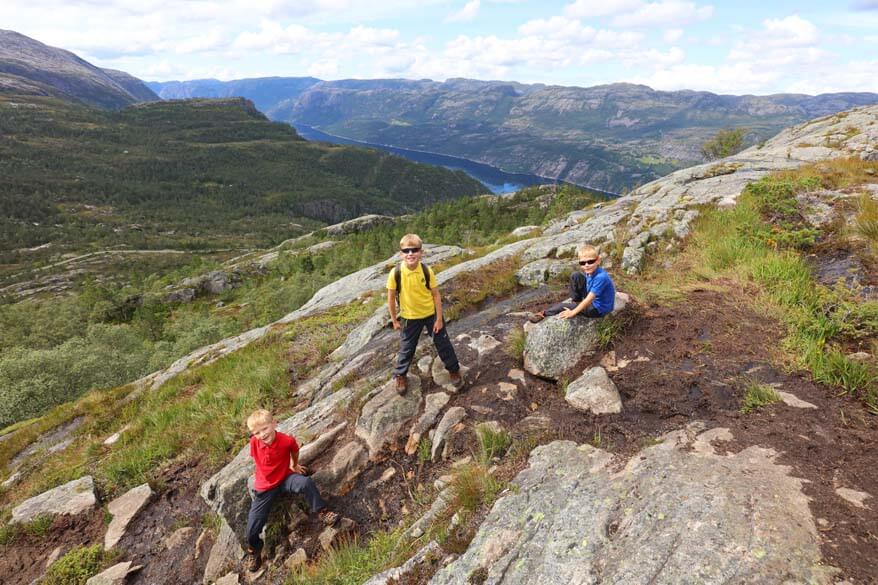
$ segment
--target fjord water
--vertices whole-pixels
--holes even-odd
[[[530,174],[508,173],[495,167],[458,157],[407,149],[355,140],[324,133],[309,126],[298,124],[293,125],[297,131],[305,140],[370,147],[393,153],[413,161],[444,167],[453,170],[462,170],[472,177],[486,185],[495,194],[502,194],[511,193],[528,186],[560,182],[555,180]]]

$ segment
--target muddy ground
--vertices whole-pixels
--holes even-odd
[[[665,433],[696,421],[729,428],[736,439],[724,448],[734,452],[755,444],[777,450],[780,464],[791,466],[793,475],[807,480],[804,488],[820,531],[825,562],[841,569],[841,577],[855,584],[878,583],[878,500],[867,499],[863,510],[835,493],[840,486],[874,494],[878,488],[878,421],[857,400],[778,367],[777,345],[784,335],[783,326],[750,309],[751,297],[737,285],[722,282],[688,293],[687,299],[669,306],[633,306],[631,323],[611,346],[583,360],[571,370],[571,376],[602,361],[622,394],[623,410],[619,415],[588,416],[568,408],[559,385],[527,375],[525,384],[511,401],[498,390],[498,382],[509,382],[509,370],[522,366],[501,348],[479,358],[464,337],[455,342],[462,362],[472,367],[467,390],[453,396],[449,406],[467,407],[467,428],[454,440],[454,459],[476,452],[472,423],[484,420],[500,420],[518,439],[537,432],[543,441],[560,438],[589,443],[628,456]],[[131,560],[147,565],[135,583],[195,583],[205,558],[192,559],[198,529],[179,550],[191,555],[171,554],[161,544],[176,529],[186,525],[198,526],[205,508],[197,494],[198,483],[213,471],[192,467],[169,472],[163,495],[136,520],[131,534],[121,543]],[[348,494],[330,499],[331,506],[358,523],[357,538],[392,527],[423,510],[434,479],[449,472],[449,464],[422,463],[402,451],[405,437],[381,460],[371,465]],[[46,538],[29,537],[3,550],[0,571],[11,576],[9,583],[28,583],[40,573],[35,570],[59,542],[99,542],[102,538],[102,518],[67,520]],[[303,545],[311,558],[320,553],[316,538],[321,526],[306,519],[289,534],[274,535],[272,555],[280,551],[273,569],[259,580],[265,583],[283,583],[286,571],[279,565],[288,553]],[[770,384],[818,407],[808,410],[777,403],[748,414],[740,413],[741,396],[750,380]],[[452,336],[489,334],[501,340],[525,322],[523,316],[504,314],[490,320],[465,318],[448,326]],[[460,553],[477,528],[480,517],[474,516],[451,535],[445,549]],[[509,303],[509,310],[539,308],[553,298],[528,292]],[[525,457],[516,456],[500,470],[508,478],[527,463]],[[529,415],[549,418],[543,429],[525,429],[520,422]],[[374,483],[390,467],[396,474],[385,483]],[[429,570],[405,581],[426,583]],[[312,467],[327,463],[334,453],[328,451]],[[437,390],[425,378],[423,393]]]

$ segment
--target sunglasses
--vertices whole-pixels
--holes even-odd
[[[591,265],[597,262],[599,258],[593,258],[595,259],[582,260],[578,261],[580,266]]]
[[[417,253],[421,251],[421,250],[420,246],[416,248],[401,248],[401,253],[406,254],[412,254]]]

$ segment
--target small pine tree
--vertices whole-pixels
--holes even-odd
[[[744,147],[744,139],[746,132],[745,128],[727,128],[719,131],[709,140],[702,145],[701,151],[706,160],[710,161],[720,159],[740,152]]]

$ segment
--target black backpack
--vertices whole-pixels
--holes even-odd
[[[394,276],[396,287],[397,306],[399,306],[399,301],[401,290],[401,272],[402,262],[396,267],[394,269]],[[427,290],[430,290],[430,281],[428,268],[422,261],[420,265],[422,269],[425,280],[424,281]]]

